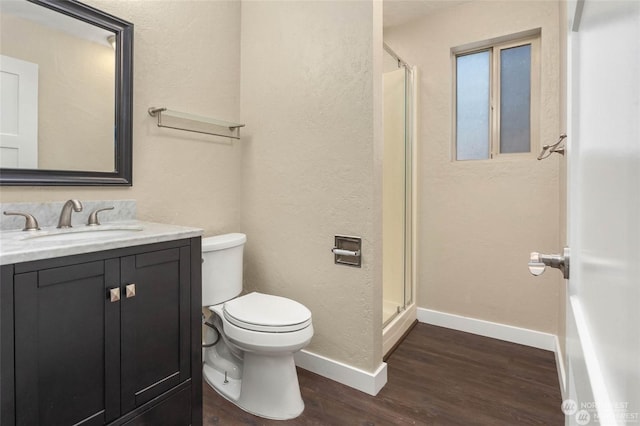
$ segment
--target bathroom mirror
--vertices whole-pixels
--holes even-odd
[[[0,131],[0,185],[132,185],[132,78],[133,24],[76,1],[41,0],[0,1],[0,92],[2,96]]]

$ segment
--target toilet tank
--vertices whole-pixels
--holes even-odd
[[[239,233],[231,233],[202,239],[202,306],[210,306],[220,304],[237,296],[241,293],[243,285],[243,250],[247,235]]]

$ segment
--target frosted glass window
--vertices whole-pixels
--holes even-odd
[[[502,37],[482,43],[476,41],[473,45],[461,46],[452,48],[454,64],[453,68],[455,116],[453,126],[453,156],[455,160],[486,160],[500,157],[514,159],[518,158],[527,159],[532,158],[531,153],[536,150],[539,142],[540,71],[539,67],[540,47],[540,32],[535,30],[526,35],[522,34]]]
[[[456,57],[456,160],[462,160],[489,159],[489,153],[490,74],[490,50]]]
[[[531,148],[530,136],[531,132],[530,114],[531,96],[531,44],[500,50],[500,153],[517,153],[530,152]]]

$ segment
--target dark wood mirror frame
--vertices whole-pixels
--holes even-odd
[[[40,185],[55,186],[132,186],[132,112],[133,90],[133,24],[73,0],[27,0],[30,2],[113,32],[116,37],[115,107],[115,172],[48,170],[6,168],[0,168],[0,185],[7,185],[36,186]]]

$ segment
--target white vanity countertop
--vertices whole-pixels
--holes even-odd
[[[13,230],[0,232],[0,265],[17,263],[114,249],[201,236],[203,229],[134,220],[114,222],[106,222],[99,226],[89,227],[82,225],[77,225],[70,229],[60,230],[54,227],[44,228],[39,231],[27,231]],[[65,240],[58,240],[54,238],[40,237],[46,235],[59,235],[62,234],[74,234],[80,238]],[[89,232],[94,237],[80,235],[84,232]],[[104,233],[97,234],[102,229]]]

